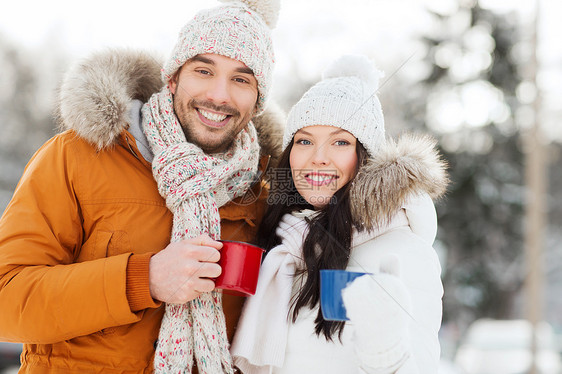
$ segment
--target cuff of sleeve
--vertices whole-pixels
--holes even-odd
[[[134,254],[129,257],[126,274],[126,293],[129,305],[132,312],[136,312],[148,308],[155,308],[159,307],[161,303],[153,299],[150,294],[149,283],[149,262],[154,253],[146,253],[144,254]]]

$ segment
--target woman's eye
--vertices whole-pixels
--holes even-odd
[[[309,145],[312,143],[308,140],[304,139],[300,139],[296,141],[297,144],[304,145]]]
[[[349,145],[350,143],[348,141],[344,140],[339,140],[334,143],[339,146]]]

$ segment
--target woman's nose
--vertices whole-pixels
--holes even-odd
[[[319,146],[315,147],[314,152],[312,156],[312,163],[316,165],[326,165],[330,163],[329,158],[326,152],[324,145],[317,145]]]

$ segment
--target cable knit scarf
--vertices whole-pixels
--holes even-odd
[[[244,177],[257,171],[259,152],[256,130],[251,123],[237,136],[228,150],[219,154],[206,154],[197,146],[187,142],[173,108],[173,98],[167,86],[159,93],[154,94],[142,108],[143,128],[154,155],[152,169],[160,193],[166,200],[167,206],[173,214],[172,242],[206,233],[213,239],[220,239],[220,219],[218,208],[232,199],[245,193],[251,184],[251,178]],[[165,312],[160,329],[154,362],[155,373],[191,373],[194,356],[200,373],[232,373],[232,360],[228,350],[228,344],[221,292],[202,293],[198,298],[182,305],[166,303]]]
[[[282,239],[282,243],[272,249],[265,258],[260,270],[259,279],[255,295],[247,299],[238,323],[231,349],[236,364],[244,373],[253,374],[269,374],[272,367],[283,367],[288,329],[288,316],[294,276],[297,269],[301,269],[305,266],[302,257],[302,244],[308,232],[308,224],[305,217],[315,213],[308,209],[304,215],[285,214],[280,222],[276,232]]]

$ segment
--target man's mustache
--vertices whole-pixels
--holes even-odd
[[[216,105],[215,103],[208,101],[204,101],[200,100],[192,99],[189,104],[194,110],[199,107],[209,109],[218,112],[233,116],[240,116],[240,112],[234,108],[230,106],[226,105]]]

